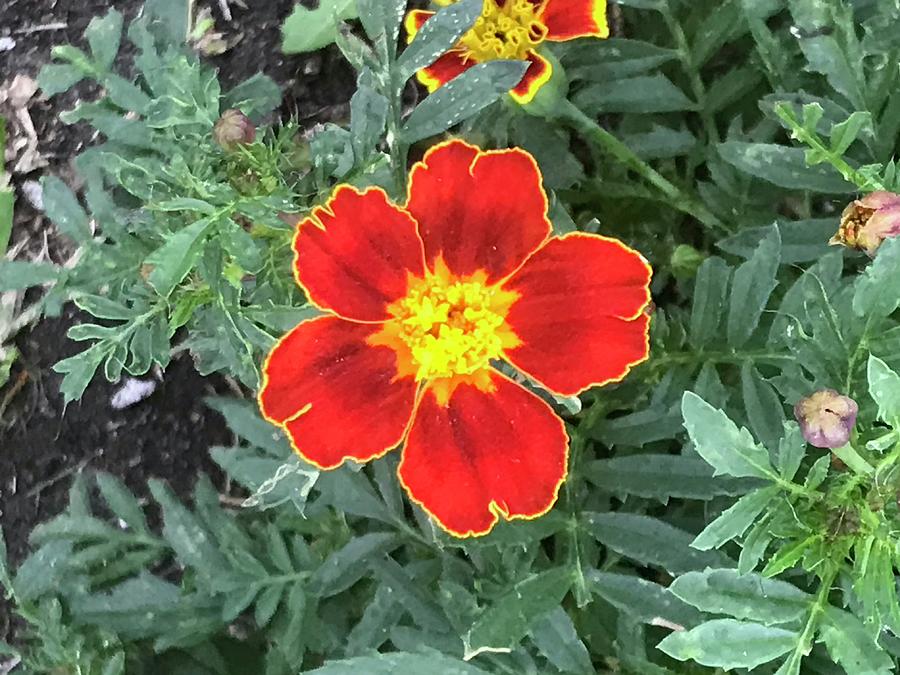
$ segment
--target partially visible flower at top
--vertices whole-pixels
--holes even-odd
[[[830,244],[840,244],[866,252],[872,258],[884,240],[900,235],[900,194],[883,191],[869,193],[863,198],[850,203],[843,213],[839,231],[831,240]]]
[[[418,72],[418,79],[432,92],[476,64],[499,59],[529,61],[530,65],[522,80],[510,93],[517,102],[523,104],[531,102],[539,89],[551,79],[553,65],[536,50],[546,41],[560,42],[582,37],[608,38],[610,32],[606,16],[607,0],[484,0],[482,14],[456,47],[442,56],[434,64]],[[414,9],[406,17],[406,29],[410,43],[434,12]],[[437,5],[451,5],[457,0],[434,0]]]
[[[794,408],[794,415],[800,426],[804,439],[815,447],[832,449],[841,448],[849,442],[858,415],[858,405],[854,400],[831,389],[824,389],[798,401]]]
[[[456,139],[432,148],[412,170],[406,205],[393,205],[382,189],[339,186],[327,204],[317,208],[298,227],[294,241],[295,275],[310,301],[329,314],[300,324],[278,342],[264,364],[259,403],[265,418],[284,429],[298,454],[322,469],[334,469],[347,460],[369,462],[405,442],[397,474],[410,497],[450,533],[462,537],[486,534],[500,518],[536,518],[552,508],[567,471],[568,440],[564,425],[544,401],[493,367],[501,359],[560,396],[573,396],[591,387],[621,380],[633,366],[647,359],[651,269],[642,256],[616,239],[579,233],[553,239],[541,174],[532,156],[519,149],[486,152]]]
[[[248,117],[241,111],[237,109],[229,109],[224,111],[214,126],[213,135],[216,143],[226,150],[232,150],[237,146],[253,143],[256,137],[256,128]]]

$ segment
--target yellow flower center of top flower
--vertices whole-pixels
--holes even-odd
[[[501,59],[524,60],[530,50],[534,49],[546,39],[547,29],[538,16],[539,7],[530,0],[507,0],[500,6],[496,0],[485,0],[481,16],[476,21],[472,29],[462,37],[461,42],[466,51],[478,61],[487,61]]]
[[[398,353],[398,375],[403,376],[413,375],[417,381],[474,376],[488,369],[491,361],[502,357],[503,350],[520,345],[520,341],[506,324],[506,314],[519,294],[503,290],[502,286],[487,284],[484,272],[464,278],[452,276],[439,260],[435,271],[422,278],[411,278],[407,295],[388,308],[394,319],[387,322],[382,330],[370,339],[371,343],[393,347]]]

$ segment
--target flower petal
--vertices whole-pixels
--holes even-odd
[[[884,191],[877,191],[868,194],[855,203],[864,208],[876,210],[887,207],[891,207],[900,206],[900,194]]]
[[[362,192],[351,186],[339,186],[325,206],[314,209],[311,215],[298,226],[293,245],[295,254],[294,265],[296,280],[306,291],[310,301],[321,308],[330,310],[343,317],[360,321],[383,321],[389,317],[386,307],[406,294],[409,274],[420,277],[425,273],[422,246],[416,231],[416,223],[406,211],[390,203],[384,191],[375,187]]]
[[[592,37],[607,38],[610,32],[607,17],[607,0],[547,0],[541,18],[548,31],[548,40],[555,41],[565,41],[581,37]]]
[[[348,458],[365,462],[384,454],[401,443],[412,414],[417,386],[413,378],[397,378],[396,353],[389,348],[369,345],[367,339],[380,329],[379,325],[354,323],[335,317],[321,317],[299,324],[277,344],[264,364],[263,381],[258,398],[263,416],[286,430],[296,451],[306,460],[323,469],[335,468]]]
[[[522,268],[504,285],[504,289],[521,295],[507,313],[506,323],[522,342],[521,346],[506,352],[505,357],[514,365],[555,392],[568,396],[577,394],[589,387],[623,379],[631,367],[647,359],[649,317],[643,313],[650,300],[649,283],[653,271],[641,255],[617,240],[594,235],[578,233],[552,240],[530,258]]]
[[[492,373],[486,389],[467,382],[457,385],[446,405],[440,405],[433,389],[426,390],[419,404],[401,460],[399,475],[412,500],[419,504],[445,529],[455,536],[464,537],[486,534],[500,518],[535,518],[547,512],[556,501],[559,488],[566,476],[568,440],[563,423],[542,400],[500,374]]]
[[[513,99],[520,104],[526,104],[532,101],[541,87],[551,80],[552,74],[552,66],[550,62],[536,52],[532,51],[527,54],[530,64],[521,81],[510,93]]]
[[[442,258],[452,273],[464,277],[483,269],[487,274],[489,283],[503,278],[519,267],[525,259],[545,241],[552,229],[547,215],[548,203],[537,164],[531,155],[520,149],[485,151],[459,140],[452,140],[429,149],[421,162],[415,165],[411,173],[407,208],[419,224],[419,233],[424,243],[427,263],[433,268],[438,258]]]

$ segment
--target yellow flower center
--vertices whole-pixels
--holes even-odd
[[[521,343],[506,323],[506,314],[519,295],[487,283],[484,272],[466,278],[454,277],[439,260],[435,271],[422,278],[411,278],[407,295],[388,308],[394,319],[387,322],[382,330],[370,339],[370,343],[390,346],[398,352],[398,373],[401,377],[411,375],[418,381],[474,376],[487,371],[491,361],[502,357],[503,350],[517,346]]]
[[[507,0],[500,6],[497,0],[485,0],[482,14],[476,21],[472,29],[464,35],[461,41],[464,48],[472,57],[479,61],[487,61],[501,59],[524,60],[530,50],[534,49],[546,39],[547,29],[539,17],[539,7],[530,0]]]

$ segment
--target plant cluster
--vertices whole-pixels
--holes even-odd
[[[186,2],[150,0],[126,34],[137,49],[131,78],[114,71],[123,24],[117,11],[93,21],[84,35],[91,52],[58,46],[39,83],[50,96],[87,77],[102,85],[102,97],[65,114],[66,121],[88,121],[106,140],[75,160],[85,185],[83,202],[57,178],[44,181],[46,213],[82,253],[71,268],[20,261],[0,261],[0,291],[44,284],[42,308],[50,316],[71,300],[91,318],[69,329],[88,348],[57,365],[66,402],[76,401],[94,376],[142,375],[188,350],[202,373],[231,375],[257,402],[210,399],[235,434],[234,447],[212,448],[212,458],[242,492],[226,498],[202,475],[189,507],[159,481],[150,484],[154,505],[143,505],[112,475],[76,478],[67,510],[31,533],[32,554],[15,570],[0,564],[0,581],[28,626],[8,651],[31,673],[140,674],[547,673],[835,673],[887,675],[900,660],[900,313],[900,180],[894,159],[900,130],[900,8],[878,0],[623,0],[613,8],[626,37],[609,37],[603,0],[442,0],[427,12],[399,0],[323,0],[316,11],[299,7],[284,27],[286,52],[303,52],[335,43],[359,74],[348,121],[302,132],[292,123],[262,126],[281,98],[276,85],[261,75],[222,93],[215,72],[183,46],[191,26]],[[417,474],[405,464],[412,454],[484,447],[466,424],[477,392],[495,394],[512,379],[519,392],[563,419],[565,480],[547,487],[486,461],[467,485],[486,492],[491,523],[455,520],[468,502],[450,463]],[[505,183],[480,178],[476,157],[532,157],[546,197],[536,217],[549,231],[526,247],[527,222],[497,219],[497,204],[528,201],[519,173],[504,171]],[[416,420],[384,431],[391,413],[364,370],[336,371],[333,364],[359,362],[360,345],[410,354],[406,371],[382,369],[379,393],[405,379]],[[516,323],[528,263],[557,242],[604,242],[602,265],[589,248],[575,248],[551,274],[564,290]],[[515,456],[536,437],[548,455],[559,450],[509,397],[495,408],[497,457]],[[478,206],[488,257],[470,269],[433,221],[465,219]],[[518,337],[547,317],[565,316],[543,335],[554,348],[526,360]],[[307,340],[312,328],[355,319],[365,339],[339,344],[337,334]],[[577,318],[596,314],[622,322],[599,342]],[[437,172],[438,158],[472,151],[468,171]],[[611,282],[621,269],[617,254],[652,274]],[[380,433],[406,440],[402,458],[385,452]],[[530,29],[513,50],[504,41],[524,16]],[[338,384],[344,396],[323,413],[322,392]],[[398,242],[405,226],[416,253],[407,261]],[[431,93],[409,107],[416,76]],[[392,292],[398,274],[408,279],[406,292]],[[445,390],[418,384],[446,378]],[[515,502],[541,492],[541,504]],[[637,294],[616,306],[624,287]]]

